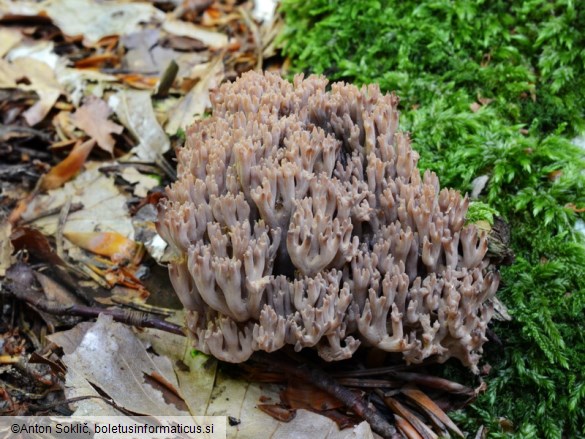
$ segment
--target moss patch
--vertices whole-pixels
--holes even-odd
[[[294,71],[315,72],[360,84],[378,82],[385,91],[395,90],[402,100],[402,128],[413,132],[414,147],[421,153],[420,167],[437,171],[443,185],[470,192],[476,176],[489,177],[480,199],[511,223],[512,245],[517,256],[515,264],[503,270],[503,286],[499,294],[515,319],[511,323],[497,323],[494,328],[505,344],[504,350],[491,346],[484,357],[493,367],[488,379],[488,391],[458,419],[473,431],[480,422],[488,426],[492,437],[585,437],[585,294],[585,246],[583,236],[573,228],[585,204],[585,152],[569,141],[585,128],[585,9],[570,1],[480,1],[284,0],[282,7],[287,25],[281,40],[285,53],[291,58]],[[502,427],[500,416],[511,420],[512,434]]]

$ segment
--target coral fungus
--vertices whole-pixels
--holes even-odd
[[[246,73],[234,83],[222,85],[213,96],[213,116],[196,122],[188,131],[186,144],[178,153],[178,180],[169,188],[160,208],[159,231],[175,253],[169,268],[172,283],[188,313],[187,324],[196,348],[231,363],[245,361],[255,350],[274,351],[289,343],[297,350],[312,346],[327,362],[350,358],[360,344],[402,354],[406,362],[417,363],[432,355],[442,361],[454,356],[476,371],[487,325],[493,312],[489,299],[496,293],[500,277],[486,258],[487,238],[473,226],[464,225],[468,201],[455,190],[441,189],[436,174],[426,171],[422,176],[417,167],[418,154],[411,149],[409,137],[398,130],[397,96],[382,94],[376,85],[361,88],[334,82],[329,92],[324,77],[295,78],[292,84],[273,74]]]

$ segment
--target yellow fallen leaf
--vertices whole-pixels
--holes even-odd
[[[132,240],[116,232],[70,232],[63,235],[75,245],[99,255],[108,257],[115,262],[132,261],[139,249],[139,244]]]

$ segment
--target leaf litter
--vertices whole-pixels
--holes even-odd
[[[3,294],[18,298],[43,297],[52,309],[109,310],[119,308],[126,324],[151,313],[182,326],[182,310],[160,308],[155,300],[170,293],[170,281],[161,289],[148,277],[164,260],[164,244],[155,228],[157,195],[173,174],[173,153],[182,141],[181,134],[196,118],[205,117],[210,105],[210,93],[225,80],[232,80],[247,70],[263,68],[268,57],[277,68],[280,63],[274,41],[282,26],[274,1],[202,1],[164,4],[120,1],[56,0],[27,3],[0,0],[0,243],[0,286]],[[156,329],[135,330],[103,314],[93,323],[79,316],[52,320],[50,314],[30,305],[17,323],[7,315],[11,307],[2,308],[1,340],[15,340],[21,348],[8,350],[14,344],[0,343],[6,361],[35,361],[49,379],[44,381],[36,374],[24,374],[19,391],[30,397],[20,404],[10,397],[0,403],[2,413],[35,413],[36,408],[60,399],[77,415],[161,414],[229,415],[228,438],[268,437],[284,439],[309,436],[326,439],[376,437],[366,422],[349,422],[346,414],[336,413],[338,405],[312,387],[251,381],[223,370],[216,360],[191,349],[185,337]],[[39,324],[19,330],[31,313],[40,315],[50,335],[41,337]],[[42,391],[46,396],[32,404],[32,395]],[[55,376],[58,363],[67,373]],[[353,428],[340,429],[337,424],[346,422]],[[8,369],[0,367],[0,378],[5,378]],[[279,410],[289,422],[276,419]]]

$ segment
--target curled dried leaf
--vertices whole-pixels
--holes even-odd
[[[46,174],[40,179],[40,190],[48,190],[57,188],[61,186],[76,175],[80,170],[96,143],[95,139],[89,139],[88,141],[81,143],[82,142],[77,143],[70,153],[65,159],[55,166]]]

